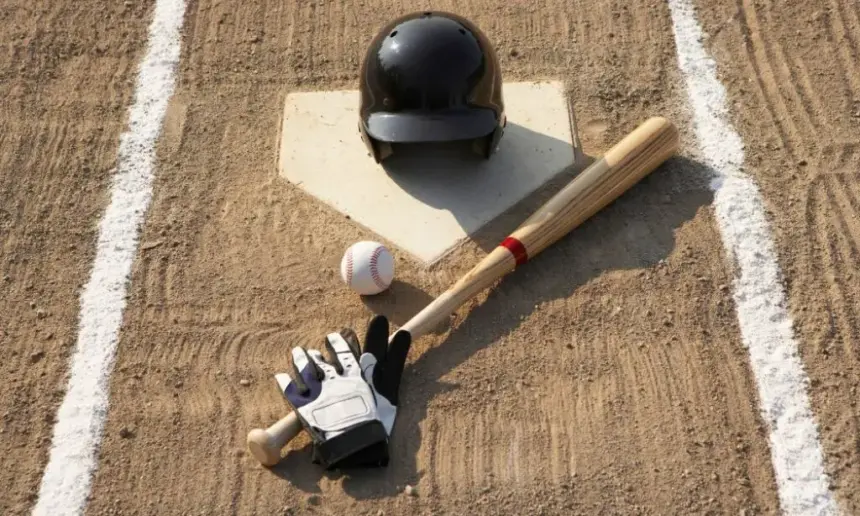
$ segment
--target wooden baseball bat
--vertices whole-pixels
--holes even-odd
[[[536,211],[469,272],[401,327],[411,333],[413,341],[433,328],[471,298],[566,235],[617,198],[673,155],[679,146],[679,134],[677,128],[664,117],[653,117],[643,123],[577,176]],[[257,428],[250,431],[247,437],[247,444],[251,452],[263,465],[270,466],[280,461],[282,448],[303,429],[293,412],[266,429]]]

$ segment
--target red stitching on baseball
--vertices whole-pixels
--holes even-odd
[[[348,284],[351,284],[353,271],[353,255],[351,247],[347,253],[347,276],[346,280]]]
[[[386,287],[385,283],[383,282],[378,273],[377,265],[378,259],[384,249],[381,245],[375,249],[370,258],[370,270],[372,278],[377,286],[381,289],[385,289]]]

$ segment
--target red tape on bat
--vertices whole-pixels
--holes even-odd
[[[517,239],[509,236],[500,243],[500,246],[507,248],[513,255],[518,266],[524,264],[528,261],[528,254],[524,245]]]

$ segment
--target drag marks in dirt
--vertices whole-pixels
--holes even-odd
[[[822,349],[825,354],[837,353],[860,360],[860,333],[860,315],[858,311],[860,299],[853,299],[854,286],[860,278],[860,203],[860,183],[855,175],[839,173],[818,175],[812,182],[807,193],[808,198],[806,210],[807,226],[813,234],[812,246],[813,266],[818,271],[827,271],[822,274],[817,274],[830,298],[824,300],[824,308],[831,317],[831,324],[835,326],[830,336],[841,341],[842,350]]]
[[[162,302],[147,304],[143,311],[142,322],[146,324],[163,325],[176,325],[192,331],[216,328],[289,328],[290,322],[277,312],[260,303],[253,301],[245,303],[218,301],[210,305],[169,303]]]
[[[830,173],[817,176],[810,185],[807,194],[806,223],[809,233],[810,265],[814,270],[812,276],[820,282],[823,295],[819,299],[818,311],[824,313],[822,337],[814,341],[816,354],[834,363],[845,364],[856,363],[860,358],[860,301],[857,295],[857,287],[860,277],[860,186],[857,174],[841,173]],[[847,404],[836,407],[833,400],[827,403],[828,417],[828,465],[836,479],[835,484],[839,486],[850,485],[858,470],[856,458],[860,451],[860,443],[856,437],[860,428],[860,411],[857,406],[858,384],[856,375],[846,368],[815,385],[822,392],[842,392]],[[854,497],[849,491],[846,497],[850,500]]]
[[[845,142],[829,144],[822,147],[819,161],[825,167],[824,171],[832,171],[836,173],[849,170],[860,172],[860,141],[854,142]],[[860,109],[860,102],[858,102],[858,109]]]
[[[99,465],[98,497],[89,505],[94,513],[142,510],[146,513],[157,513],[154,507],[165,501],[170,504],[170,513],[217,513],[215,506],[230,506],[243,496],[243,455],[237,439],[232,438],[246,432],[247,422],[242,413],[254,397],[264,398],[266,390],[270,394],[267,406],[279,407],[273,382],[258,394],[256,388],[240,385],[240,379],[253,378],[245,369],[266,358],[260,354],[248,353],[248,349],[263,349],[274,346],[270,340],[277,337],[277,330],[261,331],[257,328],[224,327],[191,329],[183,325],[165,328],[146,324],[135,339],[142,347],[153,341],[164,342],[164,346],[145,347],[130,360],[118,363],[112,381],[114,395],[137,409],[107,421],[104,438],[124,453],[141,454],[136,460],[103,460]],[[194,482],[190,489],[187,480],[189,475],[207,477],[207,482]],[[134,432],[133,439],[122,439],[124,429]],[[129,488],[141,495],[137,500],[128,496]],[[206,452],[188,453],[189,446]]]
[[[764,17],[766,22],[770,4],[759,11],[751,0],[738,0],[739,19],[746,46],[749,61],[755,71],[756,79],[762,91],[766,93],[767,104],[777,122],[785,125],[783,135],[784,143],[788,143],[789,137],[793,141],[797,141],[800,135],[814,133],[816,125],[812,113],[803,97],[793,85],[798,84],[793,73],[788,66],[780,45],[775,45],[763,34],[759,17]]]
[[[806,9],[780,3],[737,0],[738,20],[749,64],[754,74],[756,87],[785,148],[793,163],[803,159],[809,150],[805,142],[823,142],[822,132],[827,133],[834,122],[825,115],[839,111],[847,116],[838,125],[860,111],[860,102],[845,104],[844,99],[856,99],[860,91],[860,82],[857,72],[859,66],[856,34],[860,31],[855,8],[846,7],[841,0],[831,0],[828,6],[818,10]],[[800,23],[812,27],[812,41],[805,41],[802,46],[786,42],[777,29],[780,25],[773,14],[776,9],[783,11],[793,10],[792,17]],[[842,92],[836,95],[826,95],[830,87],[824,86],[828,77],[834,77]],[[814,55],[805,51],[815,46]],[[795,37],[804,37],[799,29]],[[839,70],[833,73],[834,65]]]
[[[189,15],[187,23],[189,45],[189,59],[183,63],[185,82],[204,84],[216,71],[218,84],[282,85],[285,81],[303,86],[332,80],[332,75],[345,84],[355,77],[362,50],[361,42],[369,40],[374,29],[384,17],[401,8],[397,0],[387,0],[366,3],[348,2],[301,2],[297,4],[270,0],[262,0],[236,10],[229,2],[212,3],[202,2]],[[222,59],[231,65],[222,69]],[[283,74],[285,68],[292,72]]]
[[[164,307],[168,300],[173,299],[173,292],[181,291],[182,279],[182,267],[170,260],[170,256],[166,254],[157,254],[148,252],[155,248],[148,246],[163,245],[159,242],[145,243],[141,246],[142,256],[139,260],[141,282],[144,286],[142,297],[145,307]]]
[[[724,325],[716,322],[700,337],[681,333],[681,343],[669,344],[645,337],[641,340],[611,329],[583,348],[550,338],[544,345],[554,364],[540,369],[515,334],[499,343],[512,364],[528,362],[535,372],[514,383],[497,382],[473,369],[453,393],[431,399],[426,419],[421,420],[421,443],[415,470],[428,474],[428,496],[450,498],[464,497],[493,490],[503,492],[535,484],[562,486],[570,485],[587,492],[605,491],[621,498],[606,503],[622,503],[628,508],[646,504],[655,510],[715,510],[731,512],[734,507],[766,506],[770,490],[754,464],[767,459],[767,448],[757,436],[755,414],[747,410],[748,398],[755,389],[736,353],[744,354],[721,329]],[[478,396],[485,400],[478,413],[464,412],[458,405],[463,396]],[[516,410],[511,396],[532,407],[529,411]],[[714,478],[719,479],[720,497],[712,501]],[[688,332],[699,332],[703,326],[689,326]],[[400,427],[402,433],[412,432],[407,423]],[[596,325],[596,315],[582,319]],[[581,341],[571,335],[567,331],[569,342]],[[647,318],[643,311],[631,318]],[[625,314],[634,308],[625,305]]]
[[[155,6],[145,56],[138,75],[134,102],[128,114],[128,131],[121,135],[116,170],[111,190],[111,199],[101,222],[92,274],[80,297],[81,307],[77,344],[71,361],[68,389],[57,414],[48,463],[44,471],[34,514],[52,515],[77,514],[85,508],[108,404],[108,386],[126,299],[126,288],[133,261],[137,254],[137,236],[150,201],[155,148],[174,83],[174,77],[180,51],[180,34],[185,6],[183,0],[160,0]]]
[[[860,23],[858,23],[856,1],[849,0],[850,6],[846,8],[842,4],[842,0],[830,0],[829,6],[819,13],[819,18],[826,17],[832,22],[826,24],[829,30],[826,36],[836,50],[840,67],[839,75],[845,78],[847,90],[856,93],[860,93],[860,77],[856,72],[860,64],[860,47],[857,40],[860,33]]]
[[[750,353],[750,362],[758,387],[762,415],[769,428],[772,459],[782,511],[789,514],[831,514],[838,510],[829,488],[818,431],[806,392],[808,381],[798,354],[767,218],[757,186],[743,171],[744,157],[743,143],[729,122],[724,88],[716,76],[716,64],[702,46],[704,36],[695,17],[693,6],[687,0],[669,0],[680,67],[685,76],[698,144],[705,163],[713,169],[716,213],[725,247],[736,273],[733,291],[743,341]],[[797,96],[786,98],[779,96],[777,84],[762,78],[775,76],[772,70],[762,75],[761,67],[770,65],[764,45],[755,44],[757,22],[756,13],[744,0],[738,6],[746,25],[744,36],[763,91],[777,91],[770,109],[780,118],[789,122],[787,130],[792,138],[799,130],[814,127]],[[797,121],[788,117],[789,111],[800,114]]]

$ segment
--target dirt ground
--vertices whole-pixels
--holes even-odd
[[[791,4],[768,1],[702,4],[701,18],[710,37],[715,60],[723,64],[723,76],[734,106],[735,122],[746,145],[747,166],[760,185],[769,208],[803,362],[811,381],[811,403],[819,422],[828,473],[847,514],[860,513],[860,409],[857,404],[860,381],[860,13],[855,2],[840,0]]]
[[[119,135],[125,128],[125,111],[132,101],[133,83],[146,39],[148,6],[142,5],[104,5],[100,2],[85,0],[78,2],[4,2],[0,9],[0,32],[5,40],[0,54],[0,277],[0,457],[0,484],[6,486],[0,500],[0,514],[21,514],[35,501],[51,438],[54,416],[65,391],[65,374],[76,337],[79,289],[87,280],[94,253],[98,222],[107,203],[109,182],[117,153]]]
[[[649,115],[665,115],[680,125],[684,145],[679,156],[565,239],[461,309],[449,325],[412,345],[389,469],[332,474],[310,464],[307,437],[296,438],[279,467],[263,468],[244,449],[247,430],[270,424],[287,412],[272,375],[287,369],[292,344],[317,345],[325,333],[347,324],[362,333],[372,313],[384,313],[400,325],[476,263],[486,250],[571,176],[565,174],[431,268],[424,269],[394,247],[399,277],[388,293],[363,301],[343,287],[338,271],[342,250],[358,239],[377,238],[277,176],[277,136],[284,96],[291,91],[355,87],[365,42],[394,14],[419,9],[454,10],[454,1],[193,0],[188,4],[178,82],[160,143],[154,194],[134,269],[111,389],[110,409],[87,514],[775,514],[779,507],[765,429],[729,289],[731,283],[702,167],[691,156],[692,132],[683,81],[678,70],[668,6],[661,0],[626,2],[468,0],[455,9],[476,22],[497,45],[506,80],[559,79],[566,81],[586,154],[597,156]],[[0,501],[1,514],[27,514],[35,501],[76,330],[79,288],[88,280],[96,232],[146,35],[151,3],[36,2],[0,6],[0,27],[9,40],[0,54],[0,337],[0,483],[9,487]],[[698,1],[700,17],[746,147],[746,169],[760,185],[769,211],[836,497],[848,513],[860,513],[860,411],[856,404],[860,367],[860,179],[860,15],[851,0],[802,3]],[[417,497],[402,493],[406,484],[417,486]]]

